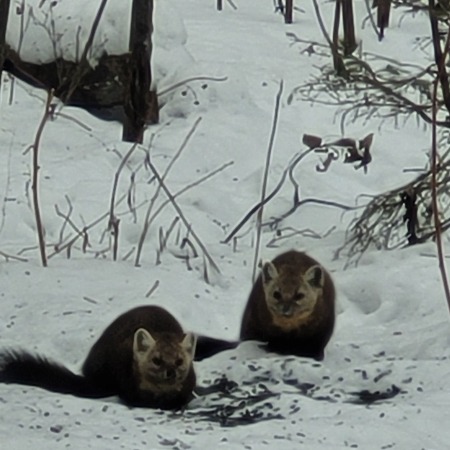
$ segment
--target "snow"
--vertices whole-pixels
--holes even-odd
[[[27,150],[33,142],[46,99],[43,92],[3,76],[0,112],[0,251],[27,260],[0,260],[0,296],[2,304],[1,347],[21,347],[47,355],[77,371],[98,334],[118,315],[135,306],[147,303],[162,305],[175,315],[187,330],[228,339],[238,338],[241,315],[250,290],[256,237],[254,217],[240,229],[233,243],[222,242],[259,199],[276,95],[283,79],[282,101],[269,178],[268,193],[275,187],[292,158],[305,150],[302,134],[315,134],[328,142],[341,137],[339,107],[321,105],[295,98],[291,104],[286,101],[292,90],[318,74],[317,68],[331,61],[326,57],[302,52],[307,45],[292,42],[286,31],[308,40],[324,43],[311,3],[303,2],[292,26],[286,26],[270,2],[235,0],[237,11],[224,1],[224,11],[216,12],[214,1],[166,0],[157,3],[154,59],[155,85],[160,91],[192,76],[214,78],[192,81],[161,96],[161,123],[148,128],[144,144],[134,151],[120,174],[115,212],[120,219],[119,259],[113,262],[108,219],[114,176],[130,145],[120,141],[121,124],[100,121],[81,110],[58,105],[56,118],[46,124],[40,150],[40,199],[50,267],[41,267],[31,197],[31,152]],[[343,245],[347,226],[356,213],[310,203],[299,208],[279,225],[279,233],[264,226],[260,256],[266,260],[291,247],[309,252],[331,272],[338,291],[337,326],[323,362],[266,353],[251,341],[194,365],[201,389],[226,376],[228,393],[209,393],[194,400],[183,413],[127,408],[115,399],[89,400],[60,395],[30,387],[0,384],[0,427],[1,449],[52,448],[133,449],[266,449],[347,449],[441,450],[449,446],[450,395],[448,389],[450,347],[449,318],[433,243],[392,251],[367,250],[357,265],[348,265],[345,253],[337,260],[334,252]],[[348,205],[368,201],[359,194],[378,194],[413,179],[416,174],[403,169],[425,168],[432,130],[414,120],[396,122],[376,118],[345,122],[344,136],[359,139],[374,132],[373,157],[366,174],[338,160],[324,173],[315,171],[323,156],[312,153],[294,171],[303,198],[325,199]],[[417,38],[430,34],[424,14],[405,15],[401,8],[395,9],[385,40],[379,42],[365,19],[365,1],[356,1],[355,18],[362,49],[419,65],[431,62],[430,48],[418,49]],[[221,271],[215,273],[192,234],[177,218],[177,212],[168,204],[152,222],[144,244],[139,267],[135,267],[136,252],[147,209],[158,187],[144,161],[149,147],[152,162],[162,175],[199,118],[196,128],[164,181],[173,194],[229,162],[234,163],[176,198],[185,217]],[[63,30],[62,48],[72,56],[77,23],[90,24],[97,7],[95,2],[77,2],[77,8],[62,0],[54,8],[55,24]],[[97,35],[109,53],[126,49],[127,26],[112,23],[120,18],[127,24],[124,2],[110,1]],[[20,55],[36,55],[42,63],[54,55],[47,38],[31,22]],[[287,183],[263,211],[265,220],[285,214],[292,206],[293,186]],[[89,245],[84,253],[81,238],[68,251],[54,252],[87,225]],[[358,402],[357,391],[393,393],[398,394],[370,404]],[[13,7],[6,37],[10,43],[20,27]],[[333,3],[319,2],[327,27],[333,22]],[[153,211],[166,200],[160,191]],[[168,245],[161,247],[161,233],[168,234]]]
[[[83,51],[99,8],[99,3],[87,0],[74,3],[62,0],[51,1],[33,0],[26,0],[25,2],[13,1],[9,11],[6,41],[21,57],[23,61],[38,63],[47,63],[59,58],[74,61],[79,60]],[[129,25],[131,16],[131,10],[130,3],[119,0],[109,0],[106,4],[100,19],[99,25],[92,44],[92,49],[87,58],[91,62],[100,57],[103,52],[110,54],[122,54],[128,50]]]

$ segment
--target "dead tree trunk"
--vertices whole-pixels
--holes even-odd
[[[122,139],[126,141],[135,142],[142,142],[144,129],[146,122],[153,123],[157,123],[159,118],[157,96],[155,91],[150,91],[152,77],[150,64],[152,52],[153,14],[153,0],[133,0],[129,48],[131,54],[129,68],[130,72],[129,81],[129,85],[125,90],[124,109],[125,115]]]
[[[1,90],[2,71],[5,57],[6,49],[5,40],[8,17],[10,4],[10,0],[0,0],[0,88]]]
[[[288,24],[292,24],[293,20],[293,0],[286,0],[285,7],[285,15],[284,13],[285,23]]]

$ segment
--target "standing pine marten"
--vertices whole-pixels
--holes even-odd
[[[266,262],[251,291],[243,316],[240,336],[241,340],[257,340],[266,342],[269,350],[284,354],[290,354],[322,360],[324,356],[324,350],[333,332],[335,317],[335,290],[330,275],[315,260],[304,253],[292,250],[279,255],[271,262]]]
[[[335,317],[335,290],[330,275],[315,260],[304,253],[292,250],[279,255],[271,262],[265,263],[260,274],[251,291],[242,320],[240,340],[258,340],[266,343],[269,350],[279,353],[301,356],[322,360],[324,356],[324,350],[333,332]],[[224,350],[235,348],[240,342],[227,341],[199,335],[195,360],[201,360]]]
[[[111,323],[92,347],[82,367],[82,375],[76,375],[60,364],[52,362],[43,357],[33,355],[25,351],[5,351],[0,354],[0,382],[37,386],[55,392],[70,394],[80,397],[99,398],[117,395],[128,405],[166,409],[180,408],[189,402],[193,395],[196,379],[192,361],[195,352],[196,338],[192,333],[185,334],[177,320],[163,308],[156,306],[141,306],[124,313]]]

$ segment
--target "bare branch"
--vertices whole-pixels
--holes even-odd
[[[194,239],[197,243],[213,268],[220,274],[220,270],[212,258],[204,245],[194,230],[193,230],[191,225],[186,218],[183,212],[175,200],[175,196],[171,194],[171,193],[165,184],[164,181],[151,161],[148,161],[149,166],[158,181],[159,184],[172,204],[178,215],[185,225],[190,231]]]
[[[130,157],[137,147],[138,143],[136,141],[128,151],[124,157],[123,157],[115,174],[111,196],[110,205],[110,212],[109,216],[108,229],[112,234],[114,239],[113,252],[113,260],[116,261],[117,259],[118,245],[119,225],[120,221],[114,212],[115,200],[118,183],[121,171]]]
[[[39,168],[39,155],[40,143],[43,131],[52,110],[51,104],[53,97],[53,90],[48,91],[44,114],[38,128],[33,146],[33,163],[32,161],[33,169],[32,180],[33,208],[34,206],[36,225],[42,266],[47,267],[47,258],[45,250],[45,239],[40,210],[39,199],[38,174]]]
[[[270,135],[267,152],[263,178],[262,182],[260,206],[258,210],[256,224],[256,241],[253,268],[253,273],[252,277],[253,283],[256,279],[257,269],[261,236],[262,217],[264,208],[264,201],[266,197],[267,185],[270,166],[278,122],[279,111],[283,89],[283,80],[280,83],[278,92],[276,96],[274,110],[271,133]]]
[[[150,223],[149,222],[151,213],[157,198],[158,198],[160,191],[162,187],[159,183],[151,200],[145,216],[143,228],[139,239],[135,261],[135,266],[139,266],[142,251],[145,239],[148,232]],[[172,167],[186,147],[190,139],[193,135],[202,119],[200,116],[195,122],[176,153],[175,154],[166,168],[162,176],[162,180],[164,181]],[[147,165],[150,161],[149,153],[147,153]]]

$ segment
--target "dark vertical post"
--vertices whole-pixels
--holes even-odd
[[[378,0],[377,15],[377,25],[380,30],[380,39],[384,38],[384,29],[388,27],[389,23],[391,4],[391,0]]]
[[[0,0],[0,87],[1,89],[2,70],[5,57],[6,49],[5,40],[6,34],[6,30],[8,18],[10,4],[10,0]]]
[[[292,24],[293,20],[293,0],[286,0],[285,7],[285,15],[284,13],[285,23],[288,24]]]
[[[353,8],[353,0],[341,0],[342,8],[343,27],[344,33],[344,54],[348,55],[352,54],[357,47],[355,33],[354,21]]]
[[[333,29],[332,42],[332,47],[333,65],[338,75],[341,75],[341,71],[342,63],[341,58],[339,54],[339,35],[341,15],[341,0],[337,0],[335,3],[335,9]]]
[[[223,1],[221,0],[217,0],[217,10],[222,11],[223,7]]]
[[[122,139],[125,141],[136,142],[142,142],[144,129],[146,122],[155,123],[158,121],[158,105],[156,92],[150,90],[152,78],[150,62],[151,61],[152,47],[153,19],[153,0],[133,0],[129,47],[130,53],[129,78],[128,86],[125,87],[124,100],[124,110],[125,114]]]

